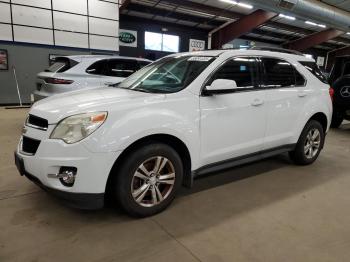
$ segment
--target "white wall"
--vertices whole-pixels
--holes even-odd
[[[119,51],[118,35],[119,27],[119,7],[121,0],[11,0],[0,0],[0,40],[59,46],[63,46],[114,51]]]

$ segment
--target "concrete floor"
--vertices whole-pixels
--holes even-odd
[[[350,154],[350,125],[343,125],[341,129],[331,131],[327,138],[325,149],[316,163],[312,166],[298,167],[291,164],[285,156],[281,156],[257,163],[238,168],[196,181],[193,190],[184,189],[168,210],[154,217],[136,220],[128,217],[120,211],[110,208],[92,212],[85,212],[67,208],[38,188],[26,179],[19,176],[13,162],[13,152],[16,146],[27,110],[7,110],[0,109],[0,261],[168,261],[270,261],[349,261],[350,253]]]

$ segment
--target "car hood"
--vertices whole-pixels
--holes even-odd
[[[107,111],[114,110],[119,106],[125,105],[125,103],[129,104],[133,103],[137,104],[149,102],[149,99],[161,99],[165,95],[146,93],[125,89],[109,87],[101,88],[65,93],[60,95],[56,95],[39,101],[34,104],[30,110],[30,114],[47,119],[50,124],[55,124],[65,117],[77,114],[94,111]]]

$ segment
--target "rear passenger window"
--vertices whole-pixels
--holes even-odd
[[[314,62],[307,62],[303,61],[299,63],[301,64],[307,69],[315,76],[321,81],[326,84],[330,83],[329,82],[327,78],[323,73],[316,63]]]
[[[261,58],[264,67],[263,82],[263,86],[269,88],[274,88],[285,87],[296,86],[296,79],[295,70],[293,66],[288,62],[283,60],[272,58]]]
[[[115,59],[113,60],[109,60],[108,65],[108,70],[107,75],[110,76],[117,77],[121,77],[125,78],[129,76],[135,72],[140,68],[137,61],[131,60],[120,59],[120,60]]]
[[[97,62],[96,62],[89,67],[87,68],[86,72],[89,74],[100,75],[104,75],[106,74],[107,64],[107,60],[102,60]]]
[[[211,84],[214,80],[219,79],[223,79],[232,80],[236,81],[238,88],[242,88],[247,89],[254,88],[256,85],[256,77],[257,73],[256,60],[255,58],[241,58],[237,57],[227,62],[216,72],[211,80],[208,84]]]

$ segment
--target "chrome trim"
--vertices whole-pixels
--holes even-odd
[[[26,121],[25,125],[32,128],[44,131],[47,131],[49,129],[47,128],[46,128],[34,125],[27,122]]]

